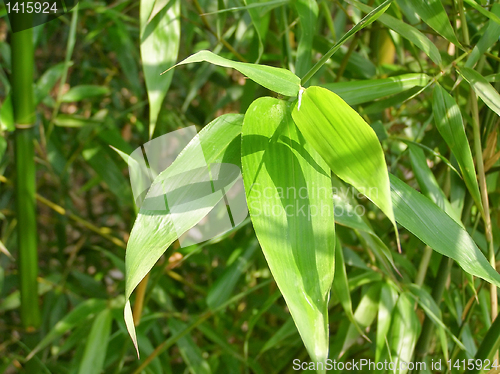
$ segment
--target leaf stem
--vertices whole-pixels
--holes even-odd
[[[385,12],[392,2],[394,0],[386,0],[380,5],[369,13],[357,24],[346,33],[342,37],[304,76],[301,81],[301,85],[304,86],[321,67],[330,59],[333,54],[339,50],[341,46],[355,34],[362,29],[370,24],[378,18],[382,14]]]

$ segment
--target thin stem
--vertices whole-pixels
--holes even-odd
[[[306,74],[301,81],[301,85],[304,86],[312,77],[331,57],[334,53],[338,51],[343,44],[359,31],[370,24],[378,18],[389,6],[393,0],[386,0],[380,5],[369,13],[357,24],[352,28],[318,61]]]
[[[27,328],[32,330],[37,328],[40,324],[40,314],[38,302],[37,282],[38,266],[35,190],[34,136],[35,112],[33,96],[34,49],[33,40],[33,31],[31,27],[31,18],[24,14],[17,14],[12,18],[13,30],[16,26],[29,27],[24,30],[12,33],[11,45],[12,55],[12,95],[14,114],[14,120],[16,125],[15,144],[15,155],[17,176],[15,186],[16,192],[17,228],[21,301],[21,317],[23,325]]]
[[[484,168],[484,164],[479,123],[479,118],[477,98],[474,91],[471,88],[471,98],[472,122],[474,138],[474,148],[476,156],[476,163],[479,180],[479,184],[484,211],[483,219],[485,223],[485,234],[488,245],[489,253],[489,260],[492,267],[496,270],[496,264],[491,222],[487,186]],[[498,313],[498,307],[497,288],[494,284],[490,284],[491,314],[492,321],[495,320]]]

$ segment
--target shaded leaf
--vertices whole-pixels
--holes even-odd
[[[149,134],[151,139],[153,134],[161,107],[171,82],[173,71],[162,77],[159,76],[166,67],[174,63],[177,57],[180,41],[180,0],[170,0],[166,6],[158,7],[162,9],[151,19],[150,18],[154,11],[158,9],[156,0],[141,0],[140,5],[140,37],[141,43],[140,45],[141,57],[149,102]]]
[[[414,44],[428,56],[429,56],[432,61],[438,65],[440,65],[442,60],[438,49],[434,43],[426,36],[414,27],[388,14],[384,14],[379,17],[378,21],[408,40]],[[354,5],[365,12],[370,12],[372,8],[356,0],[348,0]],[[409,3],[411,1],[405,1],[405,3]]]
[[[41,350],[47,346],[56,339],[75,327],[81,324],[86,324],[89,317],[104,310],[106,307],[107,302],[103,299],[90,299],[83,302],[78,305],[54,326],[52,330],[47,333],[44,337],[30,353],[27,357],[28,360]]]
[[[457,38],[451,25],[446,11],[441,0],[425,0],[423,1],[411,1],[407,2],[422,19],[422,20],[439,34],[452,43],[458,46],[461,45]]]
[[[394,176],[390,174],[391,188],[391,193],[396,221],[434,250],[457,261],[464,271],[481,278],[500,287],[500,276],[492,267],[466,231],[429,199],[425,197]]]
[[[465,130],[460,110],[456,102],[451,95],[437,83],[433,92],[433,101],[432,105],[436,127],[450,148],[458,162],[464,181],[476,204],[482,210],[482,202],[475,171],[474,163]]]
[[[90,330],[89,336],[87,338],[83,357],[81,360],[78,373],[81,374],[99,374],[103,371],[104,362],[108,345],[109,337],[111,330],[112,314],[110,309],[104,309],[96,318]]]
[[[312,65],[312,53],[313,49],[312,47],[314,35],[315,35],[319,9],[316,0],[296,0],[294,3],[296,9],[299,16],[300,26],[300,36],[297,48],[297,57],[295,67],[295,72],[299,77],[302,76],[308,72]]]
[[[417,86],[423,87],[428,83],[429,77],[424,74],[406,74],[404,75],[381,79],[353,81],[336,83],[328,83],[321,86],[335,93],[343,99],[349,105],[355,105],[371,101],[403,92]]]
[[[86,99],[99,96],[105,95],[110,93],[110,89],[104,86],[90,85],[80,85],[71,88],[70,90],[62,95],[60,101],[63,102],[77,102]]]

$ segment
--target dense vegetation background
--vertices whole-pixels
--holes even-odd
[[[174,242],[132,298],[141,357],[137,358],[123,319],[125,284],[125,247],[138,212],[130,186],[127,163],[110,145],[127,155],[150,139],[193,124],[199,130],[224,113],[244,113],[255,99],[264,96],[280,97],[236,71],[207,63],[183,65],[160,77],[159,73],[202,49],[235,61],[258,63],[288,69],[301,78],[335,45],[339,47],[306,85],[321,85],[339,94],[373,128],[382,145],[388,170],[428,198],[407,209],[421,213],[413,222],[422,230],[416,236],[400,225],[401,254],[391,222],[373,203],[334,176],[331,183],[340,191],[338,205],[355,211],[355,219],[338,218],[335,275],[329,307],[330,358],[341,362],[392,359],[394,351],[401,361],[450,360],[459,366],[441,372],[464,372],[471,359],[494,360],[500,341],[500,322],[493,323],[497,312],[496,287],[474,276],[475,261],[470,251],[476,245],[495,268],[500,238],[500,153],[498,145],[500,58],[500,6],[489,0],[397,0],[370,26],[359,21],[382,1],[273,0],[269,1],[152,0],[107,2],[83,0],[67,15],[32,29],[36,125],[25,147],[33,146],[32,154],[15,154],[23,129],[15,130],[16,97],[12,94],[16,65],[13,39],[2,4],[0,31],[0,373],[294,373],[293,360],[309,361],[308,353],[269,270],[250,220],[219,238],[182,249]],[[22,310],[19,235],[35,235],[18,230],[20,219],[26,211],[15,204],[16,184],[20,177],[19,161],[23,158],[36,162],[36,232],[39,272],[35,287],[25,291],[36,297],[34,307]],[[451,224],[436,213],[433,221],[422,220],[426,211],[433,215],[436,204],[468,232],[473,241],[451,232]],[[355,25],[363,26],[347,40],[341,37]]]

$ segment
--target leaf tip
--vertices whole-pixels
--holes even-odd
[[[140,359],[140,355],[138,347],[138,345],[133,318],[132,312],[130,304],[130,300],[127,300],[127,301],[124,308],[124,318],[127,329],[135,347],[138,359]]]

